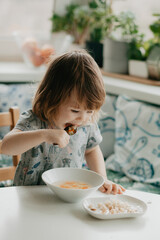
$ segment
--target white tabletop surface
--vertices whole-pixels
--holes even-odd
[[[29,186],[25,187],[8,187],[0,189],[0,239],[3,240],[61,240],[137,240],[160,240],[160,195],[153,194],[137,191],[131,191],[127,190],[125,194],[136,197],[146,202],[148,208],[145,214],[142,216],[135,218],[108,220],[101,220],[91,217],[83,208],[81,203],[66,203],[60,200],[45,186]],[[102,196],[106,196],[98,191],[89,197]]]

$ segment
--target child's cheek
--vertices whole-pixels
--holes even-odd
[[[89,116],[86,121],[83,122],[83,125],[87,125],[88,124],[91,122],[91,118]]]

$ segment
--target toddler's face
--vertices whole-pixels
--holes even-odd
[[[87,124],[89,121],[94,112],[95,111],[84,109],[83,103],[82,105],[77,104],[76,95],[72,93],[68,101],[60,106],[58,113],[55,119],[54,120],[55,125],[60,128],[63,129],[69,126],[74,126],[78,127]]]

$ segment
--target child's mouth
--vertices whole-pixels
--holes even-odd
[[[70,123],[66,123],[65,126],[64,130],[65,129],[68,127],[72,127],[74,125]]]
[[[77,127],[72,124],[68,123],[65,125],[65,126],[64,130],[70,135],[74,135],[77,131]]]

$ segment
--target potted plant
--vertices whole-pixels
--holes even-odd
[[[149,27],[153,34],[153,38],[149,40],[148,41],[148,47],[147,56],[148,54],[147,60],[147,64],[150,78],[157,79],[155,80],[160,80],[160,13],[152,14],[157,18]]]
[[[125,12],[122,12],[118,15],[111,14],[106,17],[106,37],[104,41],[104,47],[103,56],[104,66],[103,64],[104,71],[123,74],[127,74],[128,72],[128,55],[127,57],[128,49],[128,45],[131,40],[135,36],[137,35],[138,31],[138,27],[136,23],[135,22],[135,17],[133,13],[129,11]]]
[[[57,14],[54,12],[51,18],[52,24],[52,32],[57,32],[64,31],[72,35],[74,39],[74,43],[80,45],[88,50],[100,67],[102,67],[103,63],[103,45],[102,41],[105,35],[105,21],[106,13],[109,8],[106,2],[99,0],[92,0],[87,3],[83,5],[70,3],[70,4],[66,6],[66,12],[62,15]]]
[[[129,74],[132,75],[147,78],[150,76],[150,78],[156,79],[160,79],[160,70],[158,65],[160,60],[159,56],[160,54],[160,14],[154,14],[152,15],[158,18],[149,26],[149,27],[153,34],[152,38],[146,41],[144,41],[144,35],[142,34],[137,34],[136,38],[133,38],[129,45],[128,57],[129,59]]]
[[[148,78],[148,71],[146,59],[147,59],[148,51],[148,44],[147,40],[145,43],[144,38],[144,34],[137,34],[136,38],[133,38],[131,42],[129,43],[128,54],[128,58],[129,62],[128,67],[129,75],[131,75],[139,77]]]
[[[71,3],[70,4],[66,6],[66,10],[64,14],[62,15],[56,14],[55,11],[50,19],[52,22],[52,32],[57,32],[64,31],[68,33],[73,36],[74,40],[74,43],[80,44],[84,44],[88,34],[88,31],[91,19],[90,18],[90,10],[88,5],[83,5]]]
[[[129,12],[123,12],[118,15],[113,14],[112,7],[112,1],[94,0],[90,0],[87,5],[75,4],[72,3],[66,6],[66,11],[64,15],[59,15],[54,13],[51,19],[52,23],[52,32],[64,31],[70,34],[74,37],[74,43],[77,43],[86,48],[95,59],[100,67],[104,67],[104,70],[112,72],[127,73],[128,69],[128,62],[127,55],[128,45],[128,41],[130,37],[137,33],[137,26],[135,23],[135,19],[133,14]]]
[[[106,30],[105,21],[106,15],[108,14],[110,7],[106,2],[102,1],[98,0],[100,1],[93,0],[88,3],[91,12],[90,17],[91,18],[89,30],[88,38],[85,43],[85,46],[87,50],[88,50],[95,60],[99,66],[99,67],[103,67],[103,42],[102,42],[104,38]]]
[[[153,42],[156,43],[160,43],[160,13],[155,13],[152,15],[158,18],[149,26],[151,31],[152,31],[153,35],[154,35]]]

